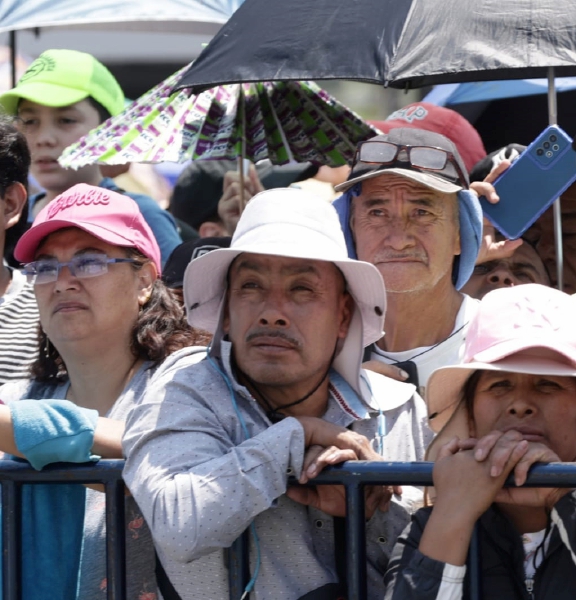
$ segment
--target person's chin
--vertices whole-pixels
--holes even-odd
[[[66,189],[72,186],[74,183],[69,183],[64,169],[60,168],[57,168],[49,172],[44,172],[37,174],[32,174],[38,185],[45,190],[59,190]]]
[[[432,287],[427,278],[423,277],[424,273],[421,269],[419,274],[415,272],[410,273],[406,271],[402,273],[395,272],[386,274],[381,272],[384,280],[386,291],[387,293],[398,294],[415,292],[425,290]]]

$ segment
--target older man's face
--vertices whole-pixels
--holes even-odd
[[[454,256],[460,253],[459,229],[456,194],[447,194],[436,191],[394,174],[386,174],[362,182],[361,195],[353,199],[351,222],[358,258],[374,264],[383,276],[387,291],[391,293],[402,293],[432,289],[442,280],[451,278]]]
[[[352,301],[345,289],[343,277],[333,263],[246,253],[239,256],[232,264],[229,275],[229,285],[224,322],[224,329],[233,345],[234,358],[239,368],[255,382],[264,385],[308,389],[316,385],[331,363],[337,343],[346,336],[352,313]]]

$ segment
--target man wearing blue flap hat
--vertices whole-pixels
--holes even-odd
[[[350,257],[369,262],[377,267],[385,281],[388,306],[385,321],[385,336],[371,346],[367,358],[399,367],[422,394],[430,374],[436,367],[460,363],[468,322],[477,310],[477,302],[459,291],[471,275],[482,241],[482,213],[476,194],[470,190],[467,171],[455,145],[441,134],[414,128],[397,128],[359,144],[351,174],[346,182],[336,188],[345,193],[334,202],[345,236]]]

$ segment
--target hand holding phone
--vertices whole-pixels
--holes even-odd
[[[495,204],[491,204],[484,198],[480,198],[484,215],[509,239],[515,239],[521,236],[536,220],[576,179],[576,152],[572,146],[572,139],[559,127],[554,125],[547,128],[529,145],[503,174],[493,183],[500,200]]]

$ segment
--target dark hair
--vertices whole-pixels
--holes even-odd
[[[464,384],[462,390],[462,395],[461,397],[464,402],[470,418],[474,417],[473,416],[473,409],[474,399],[479,382],[482,375],[483,370],[476,370],[470,375]]]
[[[28,173],[31,161],[29,149],[24,135],[14,126],[14,118],[6,115],[0,115],[0,197],[3,198],[9,187],[16,182],[22,184],[27,191],[28,188]],[[5,237],[4,256],[9,264],[13,266],[20,265],[13,257],[13,251],[22,234],[28,229],[28,203],[26,202],[23,207],[19,220],[10,229],[6,230]]]
[[[203,332],[198,332],[187,324],[184,310],[170,289],[158,278],[153,285],[150,297],[141,309],[131,334],[130,347],[135,358],[160,363],[173,352],[192,345],[206,345],[209,341]],[[31,367],[32,376],[35,380],[45,382],[62,381],[67,378],[66,366],[58,351],[40,325],[39,330],[39,355]],[[135,270],[141,269],[143,265],[151,261],[134,248],[126,248],[126,255],[137,260],[132,265]]]
[[[105,107],[92,97],[88,96],[86,99],[93,108],[98,112],[99,120],[100,124],[107,120],[111,115]]]

